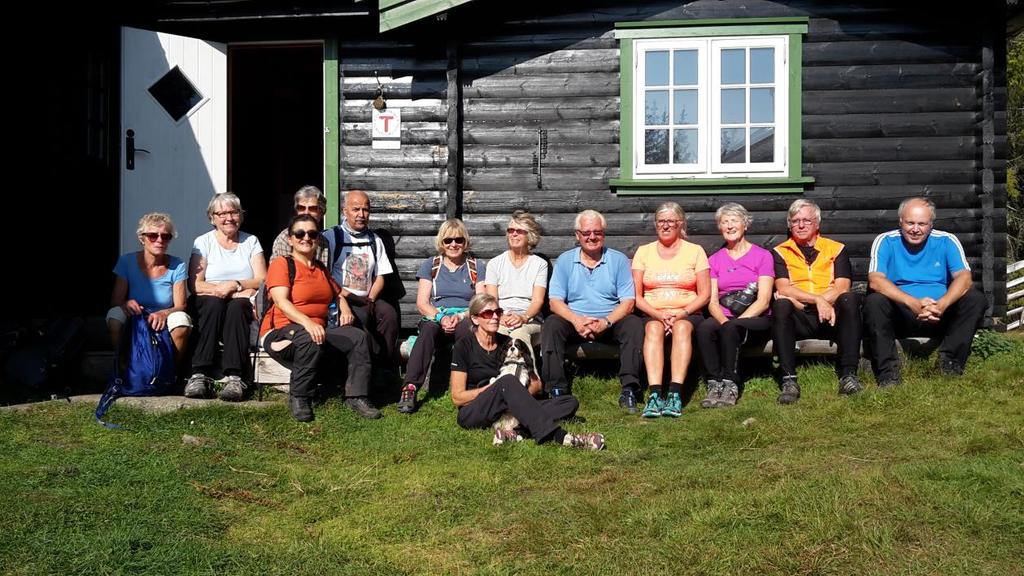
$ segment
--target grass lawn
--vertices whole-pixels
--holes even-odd
[[[575,384],[585,422],[569,423],[568,429],[603,431],[610,449],[598,454],[525,443],[492,448],[489,431],[463,431],[455,425],[455,411],[447,397],[431,399],[412,417],[398,414],[391,403],[380,421],[362,421],[334,399],[319,407],[311,426],[292,421],[284,404],[260,411],[218,406],[155,416],[117,405],[108,416],[126,428],[112,432],[94,423],[88,405],[51,403],[29,411],[0,413],[0,574],[129,574],[629,574],[1024,574],[1024,341],[1018,336],[1011,349],[983,359],[974,357],[960,380],[938,377],[924,360],[910,364],[903,387],[882,392],[872,385],[854,398],[838,397],[830,368],[812,365],[801,367],[802,399],[795,406],[777,406],[775,385],[767,376],[751,380],[737,408],[702,411],[697,405],[701,391],[679,419],[644,420],[619,413],[616,384],[608,378],[580,377]],[[201,438],[199,445],[181,441],[184,434]]]

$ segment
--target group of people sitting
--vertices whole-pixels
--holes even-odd
[[[508,250],[487,261],[472,256],[470,234],[461,219],[447,219],[436,234],[436,253],[418,267],[416,306],[421,315],[398,401],[398,412],[412,414],[438,347],[452,344],[450,393],[462,427],[494,427],[494,444],[524,439],[594,450],[605,446],[601,433],[569,433],[558,425],[579,409],[564,368],[567,345],[586,340],[618,343],[621,408],[650,418],[682,414],[682,389],[696,344],[708,392],[700,405],[707,408],[734,406],[741,394],[740,349],[746,342],[772,342],[781,370],[779,402],[787,405],[800,399],[794,344],[801,338],[826,338],[837,343],[839,394],[856,394],[863,386],[857,375],[862,326],[879,387],[900,384],[895,338],[910,335],[940,336],[938,367],[944,374],[961,375],[986,307],[985,297],[972,287],[971,270],[955,236],[932,229],[936,208],[925,198],[908,198],[899,207],[899,229],[879,235],[872,247],[866,300],[851,290],[853,271],[845,245],[820,235],[821,209],[809,200],[796,200],[788,210],[789,239],[768,251],[746,239],[752,217],[739,203],[725,203],[714,214],[725,244],[709,258],[701,246],[687,241],[685,212],[676,202],[666,202],[653,214],[657,240],[638,248],[632,259],[605,245],[606,219],[591,209],[577,214],[574,225],[578,246],[560,255],[553,265],[533,252],[542,235],[534,216],[517,210],[507,222]],[[116,279],[108,322],[115,345],[128,315],[146,314],[153,330],[169,330],[182,362],[191,336],[194,341],[186,397],[207,397],[213,394],[212,368],[221,343],[222,400],[243,400],[251,384],[246,369],[254,296],[263,285],[272,302],[260,321],[259,343],[268,354],[292,369],[288,406],[296,420],[310,421],[317,382],[330,375],[327,351],[336,350],[346,356],[344,402],[363,418],[381,417],[368,398],[372,372],[390,372],[399,365],[397,304],[382,297],[387,276],[396,273],[381,237],[369,229],[371,208],[368,194],[354,189],[345,196],[342,223],[324,232],[326,201],[320,189],[307,185],[294,194],[295,216],[275,240],[268,269],[258,239],[239,230],[244,216],[238,196],[218,193],[207,207],[213,229],[195,240],[188,266],[166,252],[176,232],[168,215],[149,213],[139,221],[140,251],[122,255],[114,269]],[[645,370],[649,388],[646,403],[641,398],[641,370]],[[509,355],[516,356],[520,370],[505,369]]]

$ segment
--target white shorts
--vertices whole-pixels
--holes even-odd
[[[192,321],[188,314],[182,311],[176,311],[169,314],[167,320],[167,327],[168,331],[172,331],[181,327],[193,328]],[[106,315],[106,320],[111,322],[111,320],[123,325],[128,320],[124,311],[120,306],[116,306],[109,309]]]

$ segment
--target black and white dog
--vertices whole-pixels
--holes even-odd
[[[524,387],[528,387],[532,378],[536,376],[536,371],[531,353],[527,345],[522,341],[511,337],[498,351],[498,356],[501,360],[501,366],[497,375],[490,380],[491,383],[506,375],[512,374]]]

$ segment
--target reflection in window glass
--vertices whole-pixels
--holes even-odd
[[[726,128],[721,130],[721,163],[746,163],[746,155],[745,128]]]
[[[762,128],[751,128],[750,135],[751,144],[750,147],[750,162],[755,163],[769,163],[774,161],[774,128],[770,127],[764,127]]]
[[[774,88],[752,88],[750,91],[750,121],[753,123],[769,123],[774,121]]]
[[[673,121],[677,124],[696,124],[698,121],[698,90],[677,90],[674,95],[675,99],[674,104]]]
[[[721,123],[741,123],[745,122],[746,115],[745,110],[745,89],[725,89],[721,90]]]
[[[648,164],[667,164],[669,160],[669,152],[668,141],[669,131],[665,129],[657,130],[645,130],[645,162]]]
[[[662,125],[668,123],[669,100],[669,92],[664,90],[659,91],[647,91],[645,98],[645,123],[648,125]]]
[[[752,48],[750,51],[750,82],[759,84],[764,83],[774,83],[775,72],[774,71],[774,48]]]
[[[678,129],[674,131],[673,161],[678,164],[696,164],[698,161],[698,130],[694,129]]]
[[[725,49],[721,51],[721,82],[724,84],[741,84],[746,81],[745,60],[745,49]]]

